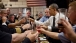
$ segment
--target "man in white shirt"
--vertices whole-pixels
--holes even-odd
[[[53,25],[53,18],[55,15],[55,27],[58,27],[58,22],[61,17],[62,18],[66,19],[65,18],[65,15],[61,13],[60,14],[60,18],[59,17],[59,13],[57,9],[58,9],[58,5],[56,4],[51,4],[49,7],[49,12],[52,16],[46,21],[44,22],[36,21],[35,19],[35,23],[39,25],[44,25],[46,26],[41,26],[46,29],[51,30]],[[66,18],[67,21],[69,19],[67,18]]]
[[[58,22],[60,18],[64,18],[65,20],[65,15],[61,13],[59,15],[58,9],[58,5],[56,4],[51,4],[49,7],[49,12],[51,15],[49,19],[47,21],[43,22],[37,21],[35,19],[35,23],[38,25],[44,25],[40,27],[42,27],[47,30],[49,30],[53,32],[58,32],[59,31],[58,26]],[[52,43],[62,43],[59,41],[54,41],[54,39]],[[51,40],[47,38],[50,43],[51,43]],[[55,18],[55,20],[52,18],[56,17]],[[67,20],[69,19],[67,18],[66,18]],[[55,23],[53,22],[55,21]]]

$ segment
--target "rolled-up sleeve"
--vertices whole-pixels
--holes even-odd
[[[71,43],[71,41],[67,39],[64,35],[64,33],[59,33],[58,38],[59,36],[60,41],[63,43]]]

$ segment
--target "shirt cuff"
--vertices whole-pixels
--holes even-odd
[[[8,25],[4,22],[3,24],[2,22],[2,25],[6,25],[6,26]]]
[[[51,31],[51,26],[48,26],[48,30]]]

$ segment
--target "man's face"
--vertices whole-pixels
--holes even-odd
[[[5,10],[1,15],[1,16],[5,16],[6,18],[7,14],[7,11]]]
[[[27,11],[27,15],[30,16],[31,14],[31,12],[29,11]]]
[[[10,9],[5,9],[7,10],[7,14],[10,14]]]
[[[42,14],[38,14],[38,18],[39,16],[40,18],[44,15]]]
[[[12,15],[9,19],[9,20],[14,21],[15,17],[13,16]]]
[[[71,23],[75,23],[76,19],[76,11],[71,7],[69,7],[68,12],[68,17]]]
[[[49,11],[49,9],[46,9],[45,12],[46,16],[50,16]]]
[[[55,11],[50,5],[49,10],[50,15],[54,16],[55,15]]]

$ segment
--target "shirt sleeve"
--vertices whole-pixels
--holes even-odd
[[[67,39],[64,35],[64,33],[59,33],[58,38],[59,36],[59,38],[62,43],[70,43],[71,41]]]
[[[0,43],[11,43],[12,35],[4,32],[0,31]]]
[[[49,21],[53,19],[52,18],[51,16],[47,21],[43,22],[35,20],[35,23],[39,25],[44,25],[49,26],[51,21]]]
[[[35,20],[36,25],[43,25],[45,23]]]

